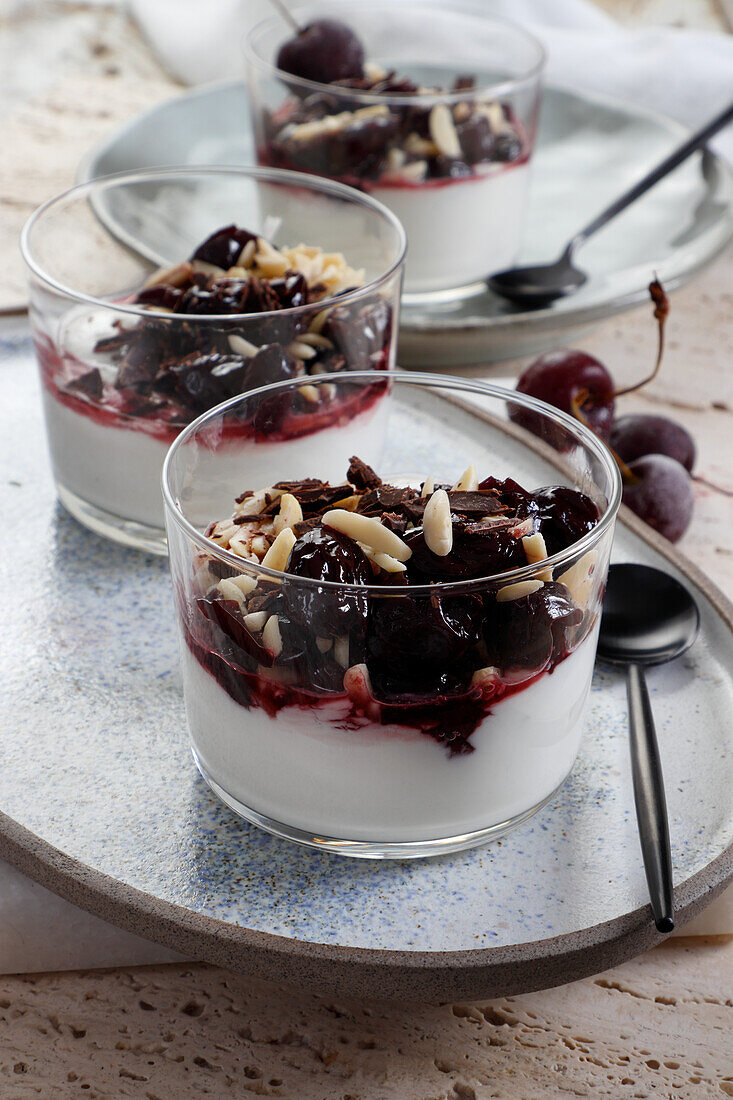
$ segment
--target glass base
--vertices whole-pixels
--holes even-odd
[[[95,533],[122,545],[158,555],[167,556],[167,543],[165,530],[122,518],[84,500],[57,481],[56,486],[59,500],[65,509],[80,523]]]
[[[344,856],[369,859],[385,859],[408,860],[448,854],[476,847],[502,837],[538,812],[553,800],[569,776],[569,771],[557,787],[538,803],[514,817],[473,832],[444,838],[404,842],[344,840],[333,837],[316,835],[274,820],[247,807],[221,787],[209,774],[192,745],[191,751],[197,767],[203,779],[217,797],[240,817],[273,835],[308,847]]]

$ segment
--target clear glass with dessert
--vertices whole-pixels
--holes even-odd
[[[385,431],[378,442],[343,430],[327,451],[314,445],[308,462],[296,466],[279,446],[268,446],[268,480],[249,447],[238,462],[221,448],[227,418],[263,416],[293,391],[290,381],[236,399],[204,415],[181,434],[168,455],[163,477],[171,566],[181,643],[184,690],[194,759],[208,784],[238,814],[278,835],[338,852],[371,857],[414,857],[470,847],[504,832],[544,806],[569,775],[579,750],[620,485],[616,464],[604,445],[579,422],[531,398],[483,383],[432,375],[394,373],[376,384],[392,386]],[[374,387],[373,373],[314,380],[340,388]],[[526,414],[526,427],[509,417],[519,406]]]
[[[309,172],[340,180],[380,199],[396,213],[406,230],[409,246],[405,285],[407,295],[455,297],[481,287],[486,276],[514,264],[520,246],[544,64],[543,47],[522,29],[452,5],[442,9],[413,0],[394,4],[340,1],[336,4],[320,3],[291,9],[302,30],[297,36],[279,15],[266,20],[251,32],[247,44],[249,84],[259,163]]]
[[[31,322],[40,370],[49,450],[60,501],[81,523],[115,540],[155,552],[166,552],[160,477],[165,454],[179,431],[203,412],[230,397],[285,378],[299,383],[268,426],[230,417],[225,432],[227,445],[257,436],[257,455],[265,459],[267,441],[306,456],[314,438],[349,423],[358,434],[369,425],[377,436],[377,391],[314,388],[312,378],[341,371],[385,370],[393,366],[405,240],[397,219],[377,202],[340,185],[295,173],[256,169],[171,169],[109,177],[75,188],[40,208],[24,229],[23,248],[29,271]]]

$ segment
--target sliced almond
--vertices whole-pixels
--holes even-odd
[[[597,558],[597,550],[592,550],[588,552],[558,578],[559,583],[563,584],[569,591],[574,604],[583,610],[587,607],[594,589],[594,575]]]
[[[456,491],[468,491],[472,492],[478,490],[478,475],[474,465],[469,465],[460,478],[454,487]]]
[[[295,496],[289,493],[284,493],[280,500],[280,510],[274,521],[274,530],[276,535],[287,528],[292,528],[296,523],[303,521],[303,515],[301,505]]]
[[[377,552],[372,554],[372,560],[383,570],[390,573],[405,572],[407,567],[404,562],[399,561],[390,555],[382,552]]]
[[[258,556],[262,556],[266,554],[269,547],[266,538],[260,534],[251,538],[250,543],[251,551]]]
[[[251,632],[258,632],[263,629],[269,617],[267,611],[259,611],[246,614],[243,619],[245,625]]]
[[[143,284],[144,289],[163,284],[175,286],[180,286],[189,281],[193,273],[193,265],[189,262],[183,262],[164,268],[160,268],[151,274]]]
[[[232,352],[238,355],[248,358],[254,357],[258,353],[260,349],[255,345],[238,334],[233,334],[228,337],[228,343]]]
[[[533,534],[525,536],[522,539],[524,550],[529,564],[536,564],[546,559],[548,555],[544,538],[539,531]],[[552,570],[548,568],[537,573],[537,578],[545,582],[552,580]]]
[[[453,533],[449,497],[445,490],[439,489],[432,494],[425,508],[423,516],[423,531],[426,545],[430,551],[440,557],[445,557],[451,552],[453,543]]]
[[[500,679],[500,674],[499,669],[494,666],[486,666],[475,671],[472,676],[471,683],[471,687],[479,688],[483,691],[494,688],[498,683]]]
[[[413,551],[396,534],[381,524],[379,520],[342,509],[333,509],[323,514],[322,523],[350,537],[356,542],[361,542],[376,551],[385,553],[402,562],[409,560]]]
[[[543,581],[539,580],[527,580],[514,583],[503,587],[497,591],[496,598],[497,602],[510,602],[534,593],[543,587]]]
[[[507,530],[509,534],[516,538],[524,538],[524,537],[532,534],[534,529],[534,518],[531,516],[516,524]]]
[[[277,615],[274,614],[269,616],[262,632],[262,643],[266,650],[274,657],[279,656],[282,651],[283,646],[281,634]]]
[[[214,264],[198,259],[191,261],[191,266],[194,273],[202,274],[208,276],[220,276],[224,273],[224,269]]]
[[[314,404],[318,403],[320,399],[320,394],[319,387],[312,384],[307,384],[298,387],[298,391],[307,402]]]
[[[333,349],[334,345],[332,341],[321,334],[309,331],[303,334],[298,337],[298,343],[304,345],[310,346],[314,348]]]
[[[284,528],[277,536],[262,560],[262,565],[280,572],[285,572],[293,546],[297,540],[295,535],[290,528]]]
[[[314,316],[309,325],[308,333],[312,334],[320,334],[328,319],[330,311],[329,309],[323,309]]]
[[[244,605],[244,594],[237,585],[233,584],[230,579],[226,578],[219,581],[217,587],[222,596],[226,599],[235,601],[241,609]]]
[[[229,583],[235,585],[244,595],[248,595],[257,587],[257,582],[255,578],[247,574],[240,574],[228,579]]]
[[[432,108],[429,117],[429,130],[431,138],[442,154],[452,158],[459,158],[462,154],[460,143],[451,112],[446,104],[438,104]]]
[[[434,478],[430,475],[425,481],[422,488],[421,493],[421,498],[425,498],[430,497],[434,490]]]
[[[344,669],[348,668],[349,660],[349,639],[347,634],[334,639],[333,648],[333,654],[337,663]]]
[[[245,269],[250,266],[257,250],[257,242],[254,240],[250,240],[243,248],[237,260],[237,266]]]

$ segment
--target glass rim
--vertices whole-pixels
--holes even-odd
[[[480,577],[400,586],[388,585],[363,585],[301,577],[250,562],[219,546],[195,527],[185,516],[170,487],[171,471],[179,450],[210,421],[247,399],[294,388],[302,384],[302,379],[289,379],[240,394],[207,411],[189,424],[176,438],[166,454],[161,479],[165,512],[186,536],[210,556],[253,576],[296,583],[311,588],[397,597],[401,595],[464,594],[479,586],[509,583],[529,579],[541,569],[554,568],[581,556],[598,543],[613,524],[621,502],[622,480],[616,461],[607,446],[587,427],[571,416],[537,399],[510,389],[483,381],[422,372],[384,371],[337,372],[312,378],[317,386],[337,379],[395,383],[444,390],[455,389],[521,405],[575,434],[583,445],[599,459],[609,475],[612,488],[605,510],[594,528],[569,546],[539,562]]]
[[[278,68],[274,61],[265,59],[256,51],[254,41],[267,30],[284,20],[275,14],[260,21],[245,34],[244,47],[248,59],[263,71],[274,74],[284,82],[312,92],[326,93],[368,105],[410,106],[415,105],[425,107],[441,104],[454,104],[465,100],[470,93],[464,91],[449,91],[400,96],[393,93],[375,93],[334,84],[321,83],[292,75]],[[537,55],[534,63],[523,75],[471,89],[470,96],[498,98],[539,80],[546,66],[547,52],[538,38],[519,24],[493,16],[485,17],[479,12],[453,10],[449,14],[476,19],[487,26],[497,26],[511,31],[531,45]],[[366,0],[347,0],[331,7],[335,11],[349,7],[372,11],[376,8],[382,8],[391,13],[395,9],[387,3],[372,4]],[[440,7],[411,0],[400,5],[405,11],[412,7],[429,14],[442,11]],[[293,14],[297,15],[298,9],[294,7]]]
[[[115,173],[77,184],[54,196],[37,207],[24,224],[20,237],[20,251],[27,268],[40,280],[55,291],[76,302],[141,317],[158,319],[170,323],[239,321],[291,317],[358,300],[371,294],[397,275],[404,264],[407,250],[406,233],[400,221],[388,207],[373,197],[337,181],[292,170],[257,166],[179,166],[167,168],[145,169]],[[168,178],[177,180],[196,175],[212,177],[231,175],[279,184],[303,187],[313,192],[345,200],[353,205],[369,209],[391,227],[396,234],[397,258],[388,269],[375,278],[345,293],[330,296],[315,303],[256,313],[222,314],[177,314],[130,304],[119,304],[70,288],[49,274],[35,258],[30,240],[32,234],[47,213],[53,208],[82,198],[97,190],[104,190],[123,184],[141,183]],[[117,240],[111,229],[109,234]]]

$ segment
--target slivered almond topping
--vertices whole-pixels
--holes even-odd
[[[248,595],[254,590],[257,585],[257,579],[247,574],[241,574],[227,579],[229,583],[235,585],[244,595]]]
[[[229,579],[222,579],[217,586],[220,592],[225,599],[234,600],[238,604],[240,608],[244,606],[244,595],[240,588]]]
[[[527,580],[514,583],[503,587],[497,591],[496,598],[497,602],[510,602],[534,593],[543,587],[543,581],[539,580]]]
[[[538,563],[546,559],[548,555],[544,538],[539,531],[531,535],[525,536],[522,539],[528,563],[533,564]],[[547,582],[552,580],[552,570],[548,568],[537,572],[537,579]]]
[[[451,552],[453,543],[453,533],[449,499],[446,490],[439,489],[432,494],[425,508],[423,516],[423,531],[426,545],[430,551],[440,557],[445,557]]]
[[[267,651],[274,657],[280,656],[283,647],[279,624],[277,615],[274,614],[269,616],[262,632],[262,643]]]
[[[312,384],[307,384],[298,387],[298,392],[310,403],[315,404],[319,402],[320,396],[319,387]]]
[[[472,676],[471,683],[471,687],[478,687],[484,690],[496,684],[501,676],[498,668],[494,666],[486,666],[475,671]]]
[[[468,491],[472,492],[478,490],[478,477],[476,469],[473,465],[469,465],[462,475],[454,487],[456,491]]]
[[[241,336],[236,334],[232,334],[228,338],[229,347],[233,353],[246,357],[252,357],[256,355],[260,349],[255,345]]]
[[[533,533],[534,525],[534,518],[531,516],[509,528],[509,534],[516,538],[522,538]]]
[[[284,529],[292,527],[303,520],[303,515],[301,506],[296,497],[289,493],[284,493],[280,500],[280,510],[274,521],[274,530],[276,535],[280,534]]]
[[[386,527],[377,519],[341,509],[332,509],[324,514],[322,521],[324,525],[339,531],[357,542],[361,542],[376,551],[386,553],[402,562],[409,560],[413,551],[397,535]]]
[[[406,565],[390,555],[382,552],[377,552],[372,554],[372,560],[383,570],[391,573],[402,572],[406,572]]]
[[[299,340],[295,340],[288,345],[287,350],[291,355],[302,360],[308,360],[313,358],[318,354],[315,348]]]
[[[214,264],[198,259],[191,261],[191,266],[194,273],[216,277],[220,276],[224,273],[224,269]]]
[[[348,668],[349,662],[349,639],[347,634],[334,639],[333,648],[334,657],[337,663],[344,669]]]
[[[296,536],[290,528],[284,528],[277,536],[262,560],[262,565],[280,572],[285,572],[292,549],[296,541]]]
[[[157,285],[164,284],[175,286],[180,286],[190,281],[193,272],[193,268],[190,262],[186,261],[166,268],[161,268],[152,273],[142,285],[146,289]]]
[[[593,592],[595,565],[598,557],[596,549],[589,551],[572,566],[556,579],[567,587],[574,603],[581,609],[586,608]]]
[[[237,260],[237,266],[245,269],[249,267],[253,260],[257,249],[257,244],[255,240],[250,240],[243,248]]]
[[[251,632],[258,632],[263,629],[268,618],[268,612],[266,611],[247,613],[243,618],[244,624]]]
[[[297,343],[310,346],[314,348],[333,349],[334,345],[332,341],[319,333],[309,331],[299,336]]]
[[[328,319],[330,311],[329,309],[323,309],[314,316],[310,323],[308,331],[311,334],[320,334]]]
[[[432,139],[442,153],[446,156],[458,159],[462,154],[461,146],[450,109],[444,104],[438,104],[432,108],[429,117],[429,131]]]
[[[426,498],[430,496],[434,491],[434,479],[431,475],[425,481],[422,488],[421,494],[421,498]]]

